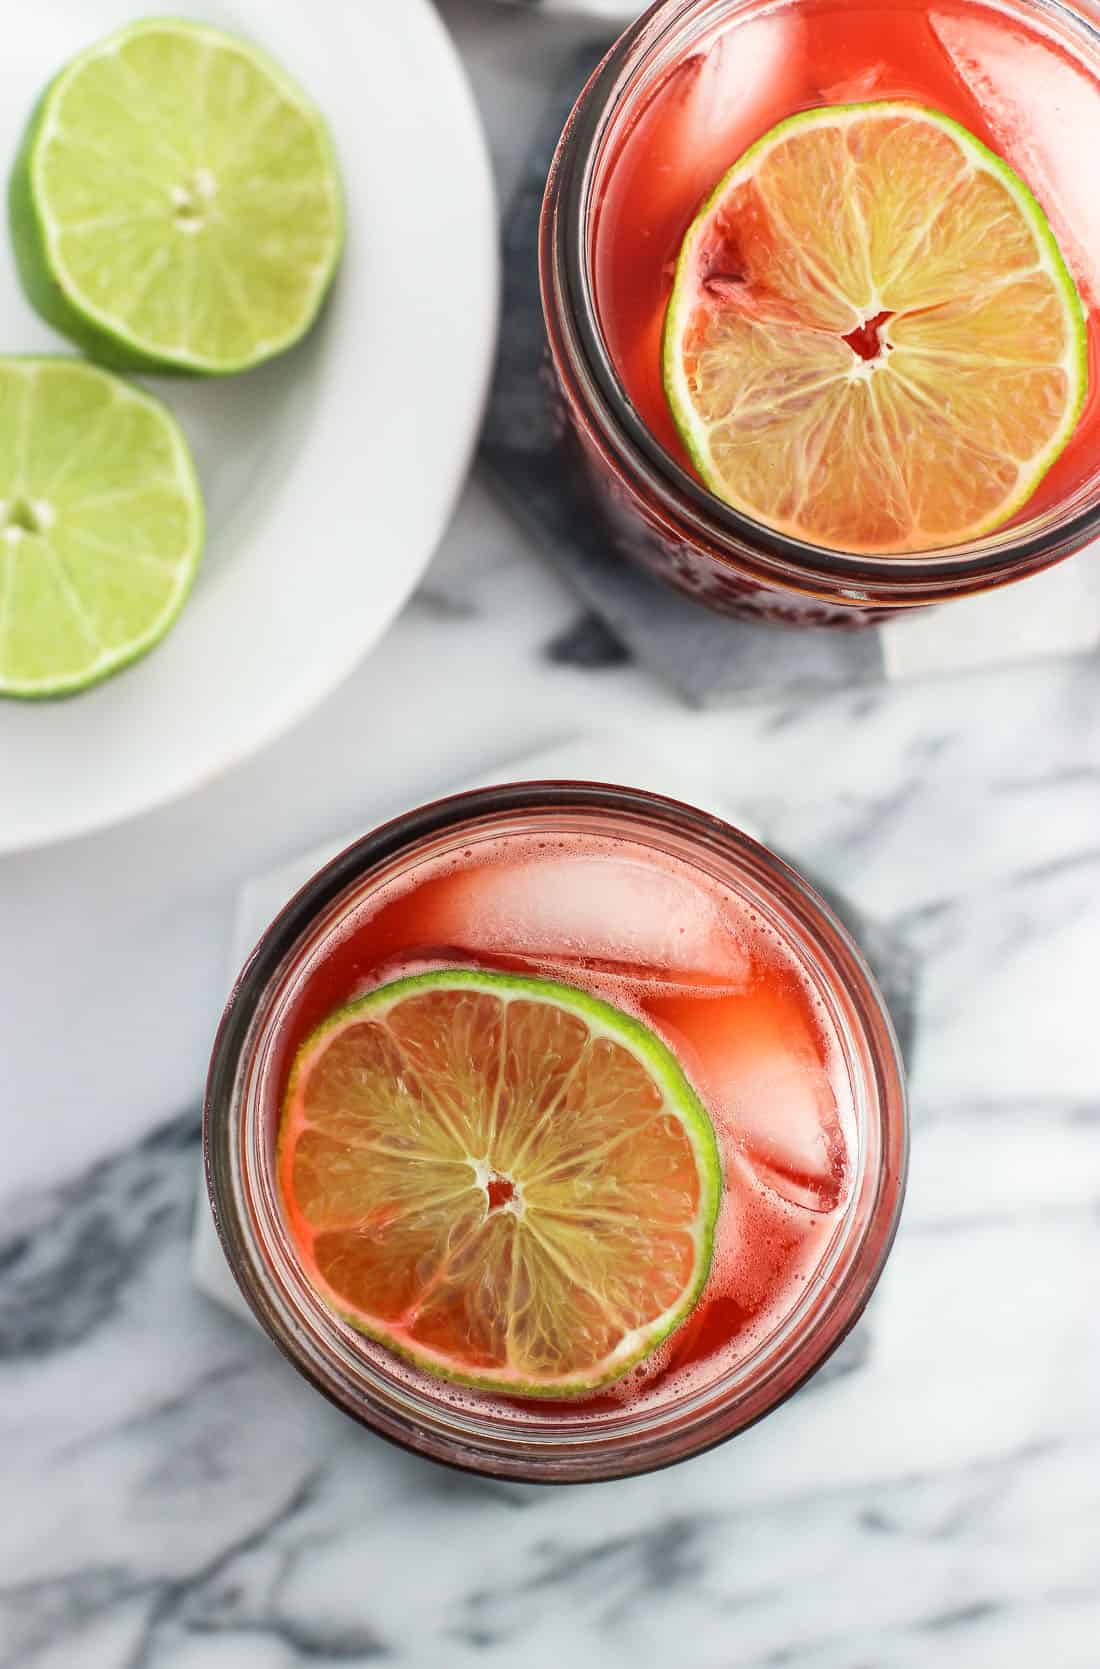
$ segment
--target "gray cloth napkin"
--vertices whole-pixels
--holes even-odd
[[[1100,555],[1096,546],[1044,574],[996,592],[901,617],[878,627],[855,632],[787,628],[723,619],[626,564],[616,553],[578,473],[572,447],[562,436],[548,401],[549,378],[537,277],[537,223],[548,166],[569,108],[611,37],[599,30],[600,38],[579,51],[559,83],[548,93],[545,113],[503,228],[504,272],[500,347],[482,440],[481,458],[488,477],[515,515],[532,531],[548,559],[591,610],[591,618],[562,650],[562,659],[597,661],[632,655],[694,706],[719,706],[755,692],[765,695],[912,678],[1052,655],[1093,652],[1100,646]]]

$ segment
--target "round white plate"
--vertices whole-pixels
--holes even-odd
[[[193,445],[207,503],[208,537],[202,571],[178,625],[151,656],[90,692],[62,702],[0,701],[0,851],[32,847],[106,826],[190,790],[271,740],[337,684],[384,632],[419,579],[446,524],[471,456],[491,363],[498,291],[496,218],[488,159],[472,97],[449,38],[428,0],[205,0],[197,17],[258,40],[300,80],[329,119],[345,181],[349,240],[331,301],[318,327],[298,349],[249,375],[219,382],[161,381],[153,384],[177,412]],[[24,8],[0,59],[0,158],[5,169],[38,89],[71,54],[137,14],[132,0],[53,0]],[[67,351],[21,297],[6,237],[0,237],[0,348],[12,352]]]

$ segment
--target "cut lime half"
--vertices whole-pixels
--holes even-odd
[[[180,611],[197,569],[203,538],[203,505],[189,450],[180,428],[161,402],[80,359],[0,359],[0,694],[30,698],[71,694],[103,678],[149,650],[163,637]]]
[[[352,1325],[432,1374],[517,1396],[575,1396],[614,1380],[651,1353],[694,1307],[710,1268],[720,1189],[720,1165],[714,1132],[703,1107],[668,1047],[631,1016],[578,990],[547,980],[468,970],[452,970],[395,981],[336,1013],[303,1044],[292,1071],[278,1139],[280,1197],[306,1273],[324,1300]]]
[[[1083,308],[1050,226],[1024,181],[962,126],[940,113],[901,101],[810,109],[781,123],[751,147],[721,180],[684,236],[666,319],[663,355],[664,388],[677,426],[704,484],[734,507],[789,536],[852,553],[902,552],[960,543],[990,532],[1020,510],[1065,445],[1080,415],[1087,389],[1087,334]]]
[[[196,23],[154,19],[132,24],[75,58],[47,88],[31,117],[10,181],[9,204],[17,265],[29,298],[43,316],[97,359],[116,368],[226,373],[244,370],[292,346],[312,324],[332,280],[344,238],[341,193],[332,148],[321,116],[292,79],[252,44]]]

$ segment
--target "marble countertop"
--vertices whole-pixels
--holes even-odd
[[[0,862],[0,1035],[5,1131],[0,1251],[0,1669],[328,1669],[379,1662],[438,1669],[788,1666],[799,1669],[1090,1669],[1100,1662],[1100,1059],[1096,1015],[1100,898],[1100,664],[1093,658],[742,708],[691,720],[754,826],[903,937],[921,964],[911,1183],[902,1229],[886,1276],[842,1366],[733,1444],[663,1475],[578,1491],[533,1490],[455,1475],[374,1441],[327,1406],[252,1332],[193,1292],[188,1270],[201,1078],[222,998],[234,895],[244,876],[358,821],[366,804],[398,807],[597,722],[658,736],[685,723],[684,710],[592,628],[475,478],[424,585],[384,644],[326,704],[272,749],[178,805],[89,840]],[[525,112],[570,32],[542,17],[453,0],[443,7],[469,62],[506,191],[526,139]]]

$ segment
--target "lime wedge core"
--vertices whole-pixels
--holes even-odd
[[[989,532],[1020,511],[1072,434],[1087,392],[1087,337],[1084,310],[1047,220],[1023,180],[961,125],[931,109],[889,101],[812,109],[782,122],[751,147],[719,182],[684,237],[667,313],[663,349],[664,385],[674,420],[704,484],[732,506],[791,537],[854,553],[904,552],[961,543]]]
[[[50,84],[30,120],[11,178],[9,198],[16,259],[28,295],[41,314],[102,362],[116,368],[225,373],[243,370],[292,346],[312,324],[333,276],[344,238],[341,193],[332,148],[320,114],[288,75],[251,44],[203,25],[155,18],[129,26],[75,58]]]
[[[0,695],[35,697],[70,694],[100,680],[153,647],[175,621],[195,575],[203,540],[203,506],[187,443],[173,417],[159,401],[84,361],[57,359],[0,359]]]
[[[450,969],[390,983],[337,1013],[303,1044],[292,1071],[279,1134],[278,1177],[285,1213],[307,1275],[323,1299],[354,1327],[435,1375],[518,1396],[574,1396],[612,1381],[650,1354],[693,1308],[709,1272],[720,1189],[720,1163],[710,1120],[669,1049],[633,1017],[572,987],[541,979]]]

